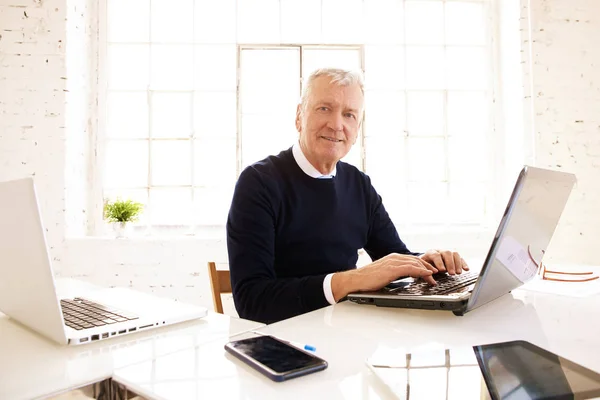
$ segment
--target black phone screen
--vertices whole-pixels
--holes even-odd
[[[232,348],[264,365],[277,373],[284,373],[290,371],[307,368],[313,366],[321,365],[325,363],[322,359],[303,352],[270,336],[260,336],[241,340],[230,343]]]

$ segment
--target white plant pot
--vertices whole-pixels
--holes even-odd
[[[113,226],[113,230],[116,238],[123,238],[131,236],[132,226],[126,222],[114,222],[112,226]]]

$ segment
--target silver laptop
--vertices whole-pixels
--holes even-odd
[[[27,178],[0,183],[0,311],[29,328],[61,344],[77,345],[203,317],[207,314],[208,309],[157,297],[125,288],[104,289],[82,283],[64,287],[64,293],[58,293],[47,246],[33,179]],[[84,293],[73,293],[72,287],[87,287]]]
[[[539,264],[551,239],[576,180],[573,174],[526,166],[520,173],[484,263],[479,272],[465,272],[459,275],[451,276],[445,273],[433,275],[439,285],[433,286],[423,281],[411,278],[401,279],[391,283],[379,291],[348,294],[348,300],[356,303],[392,307],[445,310],[452,311],[457,315],[461,315],[493,300],[517,288],[534,277],[538,271],[535,263]]]

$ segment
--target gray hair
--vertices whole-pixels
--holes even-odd
[[[364,80],[361,72],[334,68],[322,68],[316,70],[310,74],[303,89],[300,101],[301,107],[301,113],[305,112],[307,105],[308,99],[311,93],[316,79],[322,76],[326,76],[332,79],[330,83],[336,84],[342,86],[350,86],[356,84],[360,85],[359,86],[364,97]]]

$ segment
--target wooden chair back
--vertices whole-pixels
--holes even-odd
[[[231,283],[230,278],[230,274],[229,270],[217,270],[215,262],[208,262],[208,268],[209,276],[211,284],[211,288],[213,299],[213,303],[215,312],[223,314],[223,307],[221,298],[221,294],[226,293],[232,293]]]

